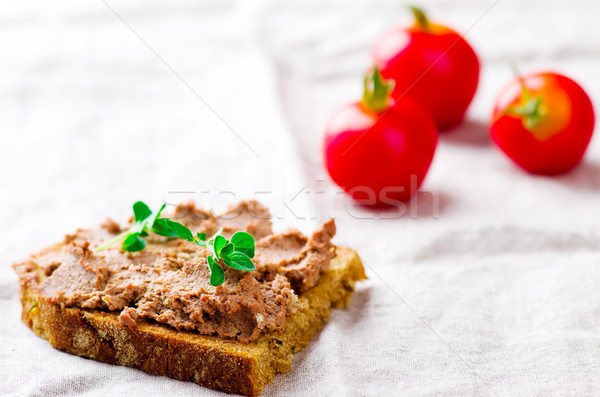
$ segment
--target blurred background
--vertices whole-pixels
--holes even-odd
[[[203,206],[221,208],[238,199],[256,197],[273,208],[276,230],[291,225],[307,231],[319,221],[336,216],[339,231],[336,243],[356,248],[364,259],[371,279],[359,292],[352,310],[336,313],[318,343],[299,354],[292,374],[282,375],[266,393],[298,393],[298,376],[316,379],[306,393],[361,395],[388,391],[393,386],[408,393],[433,395],[458,391],[476,395],[528,394],[537,383],[542,394],[563,388],[579,395],[598,391],[600,315],[598,260],[600,252],[600,138],[593,138],[583,163],[570,174],[552,178],[526,175],[490,144],[487,126],[494,100],[500,89],[512,79],[511,61],[522,71],[557,70],[582,84],[598,109],[600,102],[600,5],[594,0],[551,1],[545,0],[424,0],[418,3],[430,17],[463,33],[479,55],[482,66],[478,91],[462,126],[441,135],[438,150],[424,188],[433,194],[416,198],[401,218],[354,208],[329,180],[321,164],[321,138],[326,119],[336,107],[361,98],[363,72],[371,65],[370,46],[388,27],[413,21],[404,3],[396,1],[80,1],[25,1],[0,4],[0,202],[0,223],[6,227],[0,244],[2,304],[12,320],[3,326],[1,368],[13,375],[16,383],[7,391],[28,394],[51,380],[42,363],[18,359],[32,354],[18,342],[50,350],[18,321],[17,285],[9,266],[15,260],[58,240],[76,228],[96,226],[107,216],[127,220],[133,201],[178,203],[193,198]],[[97,371],[96,364],[69,357],[68,375]],[[103,368],[97,376],[121,376],[123,369]],[[359,364],[350,346],[365,345]],[[157,388],[181,384],[152,380]],[[131,383],[145,374],[124,375]],[[354,327],[358,317],[369,327]],[[30,382],[32,371],[42,375]]]

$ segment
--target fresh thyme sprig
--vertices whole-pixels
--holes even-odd
[[[228,240],[218,232],[210,240],[206,241],[207,233],[197,233],[195,237],[190,229],[182,224],[167,218],[159,218],[166,205],[164,203],[157,212],[152,212],[145,203],[139,201],[133,204],[133,209],[135,221],[130,228],[113,239],[98,247],[98,252],[122,240],[121,250],[132,252],[143,250],[147,244],[146,240],[142,238],[148,236],[149,232],[168,237],[178,237],[206,248],[212,253],[207,258],[207,260],[211,274],[209,283],[214,286],[221,285],[224,281],[224,271],[221,264],[242,271],[252,271],[257,269],[251,259],[255,253],[255,241],[252,235],[245,232],[237,232],[232,235],[231,240]]]

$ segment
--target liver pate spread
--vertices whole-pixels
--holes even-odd
[[[296,294],[301,294],[314,286],[334,255],[334,248],[330,241],[335,233],[335,224],[332,219],[324,224],[308,238],[295,229],[279,234],[273,234],[269,211],[256,201],[245,201],[235,205],[219,217],[188,204],[178,206],[171,217],[189,227],[194,233],[203,232],[210,236],[219,230],[227,239],[236,231],[246,231],[256,238],[255,272],[244,272],[225,267],[225,282],[216,288],[209,283],[210,275],[207,263],[208,250],[181,239],[170,239],[152,234],[147,238],[148,246],[140,252],[122,252],[119,243],[100,252],[95,252],[95,248],[105,241],[111,239],[122,230],[118,223],[108,219],[96,230],[78,230],[75,234],[66,236],[64,243],[46,249],[23,262],[14,265],[21,276],[22,288],[33,287],[39,292],[40,297],[49,303],[63,306],[118,311],[120,324],[125,327],[135,327],[139,318],[153,320],[180,329],[195,330],[203,334],[235,339],[244,342],[255,340],[263,332],[282,329],[288,315],[295,307]]]

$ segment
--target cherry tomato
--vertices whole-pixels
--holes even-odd
[[[377,65],[385,79],[393,79],[396,84],[393,94],[394,98],[409,96],[429,111],[440,130],[449,130],[461,122],[467,109],[475,94],[479,77],[479,61],[473,49],[459,34],[447,27],[431,23],[420,9],[411,7],[417,23],[410,27],[396,27],[383,34],[372,47],[372,54]]]
[[[394,84],[384,80],[376,67],[365,79],[365,92],[362,101],[346,105],[333,114],[326,128],[324,147],[325,163],[331,178],[357,201],[363,205],[382,206],[394,205],[406,200],[416,193],[427,173],[433,158],[437,142],[437,130],[431,116],[423,109],[411,100],[404,98],[394,103],[389,96]]]
[[[594,125],[594,111],[589,97],[579,85],[569,78],[556,73],[546,72],[517,78],[504,89],[498,99],[492,115],[490,128],[492,139],[501,150],[520,166],[531,173],[551,175],[563,173],[570,170],[580,162],[592,136]]]

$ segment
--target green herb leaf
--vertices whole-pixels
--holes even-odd
[[[207,260],[208,262],[211,273],[210,280],[210,284],[214,286],[220,286],[224,281],[224,271],[222,267],[216,262],[212,256],[208,256]]]
[[[133,208],[134,216],[136,221],[142,221],[151,216],[152,215],[152,211],[150,209],[145,203],[141,201],[136,201],[138,202],[134,203]]]
[[[214,251],[218,259],[220,257],[220,253],[223,248],[228,242],[226,238],[220,235],[218,235],[214,238],[213,247],[214,247]]]
[[[128,236],[123,242],[121,249],[124,251],[134,252],[143,250],[146,246],[147,243],[144,239],[140,238],[138,233],[133,233]]]
[[[234,250],[234,246],[233,244],[229,242],[222,248],[219,254],[222,258],[225,258],[229,256]]]
[[[166,204],[163,203],[163,204],[158,211],[154,212],[151,216],[146,219],[147,223],[147,227],[150,229],[152,229],[152,228],[162,212],[166,207]]]
[[[135,232],[139,232],[140,236],[147,236],[149,231],[152,229],[156,221],[166,206],[164,203],[159,210],[155,212],[151,212],[149,216],[142,220],[137,220],[135,225],[129,231]],[[146,210],[142,209],[141,211],[143,212]],[[147,206],[145,207],[149,210]]]
[[[151,229],[152,232],[159,235],[167,237],[178,237],[178,235],[173,232],[166,223],[171,220],[163,218],[161,219],[156,219]]]
[[[207,234],[205,233],[197,233],[197,239],[201,241],[205,241],[207,236]]]
[[[181,238],[188,241],[193,242],[194,242],[194,237],[192,233],[189,228],[175,221],[169,220],[170,219],[165,219],[165,223],[171,230],[174,233]]]
[[[148,233],[146,229],[145,224],[142,223],[141,231],[139,232],[139,236],[144,237],[148,236]]]
[[[231,243],[233,243],[235,247],[235,251],[241,252],[245,254],[250,258],[253,258],[255,253],[255,241],[252,235],[245,232],[237,232],[233,234],[231,239]]]
[[[226,261],[224,261],[226,265],[234,269],[245,271],[252,271],[256,269],[255,265],[247,255],[241,252],[236,251],[229,255]]]

